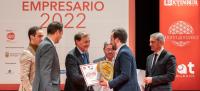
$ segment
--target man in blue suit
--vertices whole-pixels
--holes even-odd
[[[127,33],[124,29],[120,28],[117,28],[112,31],[111,39],[111,43],[112,43],[116,50],[116,55],[114,62],[114,73],[113,80],[109,81],[109,82],[104,79],[101,79],[100,84],[101,85],[106,87],[113,88],[114,91],[140,91],[139,85],[138,84],[136,68],[136,62],[130,49],[125,43],[127,42]]]

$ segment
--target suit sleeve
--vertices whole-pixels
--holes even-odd
[[[158,85],[164,83],[170,82],[175,80],[176,70],[176,60],[175,56],[171,55],[170,55],[168,59],[167,61],[166,59],[167,63],[166,65],[167,73],[163,75],[154,76],[152,79],[152,85]]]
[[[65,64],[66,68],[66,69],[68,76],[70,76],[73,83],[78,85],[82,85],[83,87],[84,83],[83,82],[85,81],[83,77],[79,72],[80,70],[79,65],[78,65],[76,60],[78,59],[76,59],[70,54],[68,54],[66,58]]]
[[[45,45],[41,51],[39,62],[40,60],[39,64],[40,62],[39,66],[40,64],[40,67],[41,78],[44,82],[44,84],[48,84],[51,83],[52,85],[51,73],[52,75],[52,67],[55,54],[54,56],[54,54],[56,51],[53,46],[49,45],[46,45],[46,47]]]
[[[118,60],[119,62],[121,74],[114,79],[112,81],[108,82],[110,88],[114,88],[119,86],[128,81],[131,75],[131,64],[132,58],[126,53],[121,53]]]
[[[149,60],[149,56],[147,57],[146,66],[146,71],[145,69],[146,73],[145,76],[148,77],[149,75],[148,65],[150,64],[148,64]]]
[[[30,71],[32,62],[33,58],[32,60],[31,54],[30,56],[27,52],[24,51],[21,56],[20,59],[20,76],[22,83],[22,84],[26,91],[32,91],[32,87],[29,76],[30,75]]]
[[[94,60],[93,63],[97,63],[101,61],[105,60],[104,56],[103,58],[99,58]]]

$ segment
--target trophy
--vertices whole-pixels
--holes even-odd
[[[91,86],[99,83],[99,80],[103,78],[108,81],[112,80],[113,78],[113,72],[114,74],[112,62],[104,60],[105,61],[100,61],[99,63],[95,64],[95,63],[80,65],[80,69],[82,73],[87,86]]]
[[[113,66],[112,62],[104,60],[105,61],[100,61],[97,65],[97,70],[100,74],[100,78],[103,78],[108,81],[112,80],[113,78],[114,71],[113,70]]]

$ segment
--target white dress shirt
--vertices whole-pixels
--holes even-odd
[[[124,42],[123,45],[122,43],[118,49],[117,47],[117,50],[115,52],[115,56],[113,61],[111,62],[114,64],[117,56],[119,52],[119,50],[120,50],[122,46],[126,45]]]

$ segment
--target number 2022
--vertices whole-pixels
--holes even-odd
[[[67,13],[63,16],[68,20],[65,22],[63,23],[63,22],[63,18],[61,14],[59,13],[54,13],[52,17],[52,21],[56,21],[55,18],[59,19],[61,19],[57,21],[59,21],[64,24],[64,28],[85,28],[87,27],[83,25],[84,22],[86,18],[86,15],[83,13],[79,13],[76,15],[75,15],[71,13]],[[45,19],[43,23],[41,24],[41,28],[47,28],[47,26],[50,20],[51,16],[47,13],[42,13],[41,15],[42,19],[44,16]],[[72,23],[74,19],[76,19],[77,18],[81,19],[80,20],[77,24],[73,26]]]

